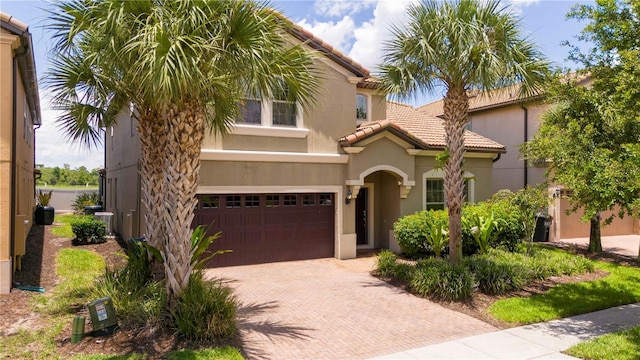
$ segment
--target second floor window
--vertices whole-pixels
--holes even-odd
[[[368,105],[367,96],[361,94],[357,94],[356,97],[356,120],[359,122],[363,122],[368,120]]]
[[[258,94],[254,95],[249,95],[242,99],[240,105],[240,113],[236,121],[237,124],[246,125],[256,125],[268,127],[299,127],[301,123],[300,109],[297,103],[288,100],[289,96],[288,88],[283,85],[280,89],[274,92],[273,99],[267,99],[262,97]]]

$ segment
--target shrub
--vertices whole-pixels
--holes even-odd
[[[126,326],[153,326],[161,323],[166,311],[166,291],[162,283],[151,280],[149,263],[146,252],[141,256],[128,254],[128,260],[126,265],[122,268],[115,270],[107,268],[104,277],[97,283],[96,292],[98,297],[111,296],[120,323]]]
[[[93,206],[98,204],[101,200],[98,192],[90,192],[88,193],[82,193],[76,196],[76,197],[72,204],[72,208],[75,214],[83,214],[86,206]]]
[[[462,215],[464,219],[471,219],[477,217],[487,219],[493,216],[494,221],[500,224],[498,231],[495,234],[495,240],[491,242],[491,247],[496,248],[503,248],[509,251],[515,251],[525,236],[521,213],[517,208],[511,205],[508,199],[501,198],[495,200],[474,204],[469,204],[464,207]],[[463,221],[462,238],[463,253],[466,255],[471,255],[475,254],[479,251],[479,247],[471,231],[472,226],[470,221]]]
[[[102,243],[106,241],[106,226],[104,222],[94,219],[93,216],[80,216],[71,222],[71,228],[76,238],[72,241],[74,245],[97,243]]]
[[[479,290],[486,294],[499,295],[513,291],[520,290],[530,282],[530,270],[520,254],[514,254],[493,250],[485,254],[479,255],[475,255],[467,259],[466,263],[469,269],[473,274]]]
[[[434,250],[427,239],[427,235],[432,224],[438,224],[443,228],[448,228],[448,220],[447,213],[441,210],[437,211],[430,210],[417,212],[399,219],[394,225],[394,234],[402,251],[407,257],[414,258],[419,258],[434,252]]]
[[[456,301],[464,300],[470,298],[474,289],[473,277],[466,266],[453,266],[443,259],[435,258],[422,260],[417,263],[415,272],[412,277],[410,285],[415,292],[423,296],[428,296],[443,300]]]
[[[236,322],[235,318],[237,302],[230,288],[216,282],[204,280],[201,270],[192,274],[188,285],[179,296],[172,312],[176,332],[182,337],[196,341],[207,341],[232,337],[236,331]]]
[[[397,256],[392,252],[388,250],[383,250],[378,256],[376,268],[376,272],[379,276],[386,277],[391,277],[394,273],[394,269],[396,265]]]

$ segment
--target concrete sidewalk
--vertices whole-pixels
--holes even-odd
[[[535,324],[498,331],[414,349],[379,357],[374,359],[575,359],[560,352],[578,343],[609,333],[626,329],[640,325],[640,303],[636,303],[586,314]]]
[[[640,246],[640,235],[621,235],[617,236],[603,236],[601,241],[602,243],[603,251],[627,256],[638,257],[638,254]],[[577,245],[580,246],[588,246],[589,242],[589,237],[583,238],[571,238],[558,240],[558,242]]]

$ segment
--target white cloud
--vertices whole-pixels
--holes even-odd
[[[89,150],[82,148],[76,143],[72,143],[66,140],[66,134],[58,128],[56,121],[61,113],[60,111],[52,110],[50,106],[50,98],[46,91],[40,88],[42,126],[35,131],[36,141],[36,164],[42,164],[47,167],[63,167],[64,164],[69,164],[72,169],[84,166],[89,170],[104,166],[104,153],[102,148]]]
[[[317,15],[333,17],[341,17],[347,15],[352,15],[365,9],[373,7],[377,1],[373,0],[319,0],[314,3],[314,10]]]
[[[332,46],[346,53],[346,51],[350,48],[355,27],[355,23],[352,17],[346,16],[341,20],[337,22],[330,21],[326,22],[313,21],[312,24],[305,19],[298,22],[298,24],[326,42]]]
[[[522,15],[524,8],[525,8],[531,5],[539,3],[540,0],[509,0],[508,2],[510,6],[510,9],[512,13],[519,16]]]
[[[357,61],[367,68],[375,71],[377,66],[381,60],[383,48],[383,43],[391,37],[390,29],[392,24],[398,26],[402,24],[407,17],[406,10],[409,4],[414,1],[408,0],[379,0],[373,13],[373,18],[354,30],[355,41],[351,49],[348,54]]]

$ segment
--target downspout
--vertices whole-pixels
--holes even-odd
[[[17,57],[14,56],[13,60],[12,77],[12,149],[10,174],[11,178],[10,183],[10,187],[12,191],[10,203],[10,259],[12,268],[10,275],[10,279],[11,289],[13,286],[14,273],[15,235],[16,231],[15,222],[15,215],[17,211],[17,203],[16,199],[17,193],[14,191],[17,183],[16,177],[17,151],[17,137],[16,133],[17,125],[17,82],[18,62]]]
[[[525,144],[528,140],[528,110],[525,106],[521,104],[520,106],[524,111],[524,142]],[[525,156],[524,163],[524,187],[522,188],[526,188],[528,184],[528,161],[526,157]]]
[[[493,163],[498,162],[496,161],[500,160],[501,156],[501,153],[497,153],[495,157],[492,160]]]

